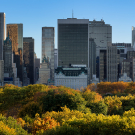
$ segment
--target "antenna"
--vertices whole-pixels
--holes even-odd
[[[73,9],[72,10],[72,18],[74,18]]]

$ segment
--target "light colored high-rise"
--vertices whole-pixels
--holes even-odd
[[[132,46],[135,50],[135,27],[132,26]]]
[[[50,75],[50,79],[53,80],[54,80],[54,51],[55,37],[55,28],[53,27],[42,27],[42,51],[41,62],[44,58],[45,56],[49,61]]]
[[[3,60],[3,43],[5,39],[5,13],[0,13],[0,60]]]
[[[7,30],[6,28],[7,33],[7,37],[9,32],[9,36],[12,41],[12,50],[14,54],[14,61],[12,62],[16,63],[17,71],[17,77],[20,78],[21,81],[23,81],[23,24],[7,24]]]
[[[99,55],[100,50],[99,52],[100,48],[101,50],[107,48],[108,41],[110,43],[112,43],[112,26],[108,25],[110,24],[105,24],[104,20],[101,19],[101,21],[95,21],[97,20],[89,21],[89,38],[93,38],[95,43],[96,43],[96,56],[100,56]]]

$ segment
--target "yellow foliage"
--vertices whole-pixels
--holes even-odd
[[[0,122],[0,135],[16,135],[15,129],[11,128],[10,128],[1,121]]]

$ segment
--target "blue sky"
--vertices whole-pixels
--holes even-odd
[[[91,20],[95,19],[98,21],[102,19],[104,20],[106,24],[110,24],[112,27],[112,42],[114,43],[118,42],[121,43],[131,43],[131,27],[135,25],[135,10],[134,6],[135,4],[135,0],[0,0],[0,12],[5,12],[6,14],[6,24],[11,23],[23,23],[23,36],[26,37],[33,37],[35,40],[35,51],[39,59],[41,56],[41,28],[45,26],[50,26],[55,27],[55,48],[57,48],[57,19],[64,19],[72,17],[72,8],[74,13],[74,17],[79,19],[83,19],[83,18]]]

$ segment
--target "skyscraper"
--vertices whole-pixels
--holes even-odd
[[[5,76],[3,77],[13,77],[12,61],[12,42],[10,38],[9,39],[9,34],[8,36],[4,42],[3,50],[3,54],[4,66],[4,74]]]
[[[5,39],[5,13],[0,13],[0,60],[3,60],[3,43]]]
[[[53,27],[42,27],[42,51],[41,62],[44,58],[45,56],[49,61],[50,75],[50,79],[53,80],[54,80],[54,51],[55,37],[55,28]]]
[[[12,42],[12,50],[14,54],[14,61],[12,62],[16,63],[17,71],[17,77],[20,78],[21,81],[23,81],[23,24],[7,24],[7,37],[9,32],[9,37],[11,38]]]
[[[31,37],[24,37],[23,40],[23,55],[24,63],[24,67],[26,67],[27,75],[30,80],[30,84],[34,84],[35,79],[34,76],[34,72],[35,74],[34,69],[34,39]]]
[[[89,42],[89,37],[88,32],[89,28],[89,19],[80,19],[72,18],[68,18],[66,19],[58,19],[58,66],[69,66],[69,64],[85,64],[88,68],[89,66],[89,48],[88,50]]]
[[[135,50],[135,27],[132,26],[132,46]]]
[[[94,39],[94,41],[96,44],[96,56],[99,56],[100,51],[98,50],[103,49],[107,48],[108,41],[110,43],[112,43],[112,26],[108,25],[110,24],[105,24],[104,20],[101,19],[101,21],[95,21],[97,20],[89,21],[89,37]]]

